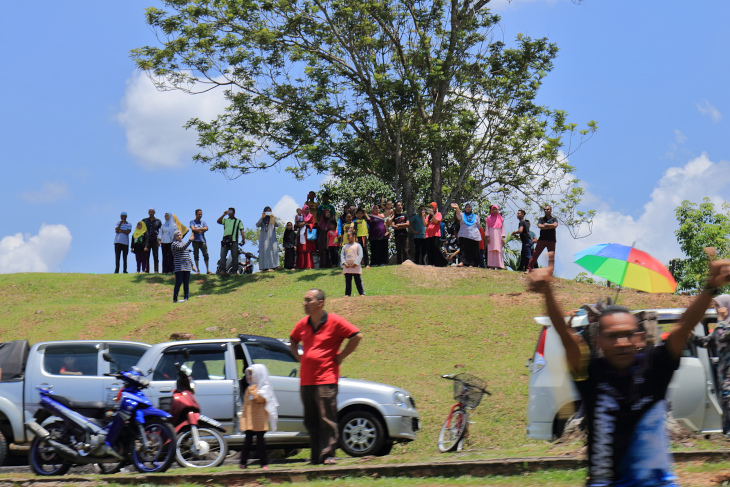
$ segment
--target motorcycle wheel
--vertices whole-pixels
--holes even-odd
[[[198,455],[192,451],[192,447],[193,441],[192,428],[188,426],[181,430],[179,433],[176,445],[176,461],[182,467],[202,468],[207,467],[215,467],[221,465],[225,459],[227,454],[227,443],[223,437],[218,431],[211,428],[202,427],[198,427],[198,433],[201,440],[207,442],[210,449],[206,455]]]
[[[175,435],[174,430],[169,423],[155,420],[151,420],[143,425],[144,433],[149,444],[149,450],[145,452],[143,439],[138,432],[133,437],[131,446],[132,462],[137,470],[142,473],[148,473],[163,472],[167,470],[174,459],[175,443]]]
[[[29,452],[29,463],[34,473],[45,476],[66,474],[72,465],[71,462],[61,457],[47,441],[36,437],[32,442]],[[50,438],[54,440],[65,444],[64,439],[67,435],[67,430],[63,422],[58,421],[45,426],[45,428],[50,434]]]

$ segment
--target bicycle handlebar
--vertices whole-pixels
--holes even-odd
[[[444,379],[458,381],[470,387],[472,387],[479,390],[484,393],[491,396],[492,394],[487,390],[470,383],[462,381],[458,379],[456,379],[455,374],[450,374],[452,375],[442,375],[441,377]]]

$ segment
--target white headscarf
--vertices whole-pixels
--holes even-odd
[[[278,408],[279,404],[277,400],[272,386],[269,381],[269,373],[267,367],[262,364],[253,364],[246,369],[246,372],[251,371],[251,381],[250,385],[256,384],[258,394],[266,399],[266,403],[265,408],[269,415],[270,432],[276,431],[278,422]]]
[[[166,212],[165,215],[169,215],[169,219],[168,220],[164,220],[162,225],[170,235],[174,235],[174,231],[178,229],[176,224],[175,221],[173,214],[169,212]]]

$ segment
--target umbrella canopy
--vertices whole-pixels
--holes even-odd
[[[618,244],[598,244],[574,255],[574,262],[581,266],[596,276],[602,277],[618,285],[652,293],[666,292],[671,293],[675,292],[677,285],[675,280],[663,264],[647,253],[635,248]]]

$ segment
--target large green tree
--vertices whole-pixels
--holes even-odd
[[[670,269],[678,284],[677,291],[694,292],[701,290],[707,277],[707,257],[704,250],[707,247],[715,247],[717,258],[730,258],[730,215],[728,211],[730,207],[726,201],[722,206],[723,212],[717,210],[709,198],[705,198],[699,205],[686,200],[674,210],[679,224],[679,229],[675,231],[681,250],[687,257],[683,259],[674,259],[670,264]]]
[[[567,121],[565,112],[540,105],[535,100],[543,79],[551,70],[559,48],[547,40],[518,35],[510,47],[501,40],[500,18],[488,9],[489,0],[190,0],[162,0],[169,10],[149,8],[145,18],[158,34],[162,45],[135,49],[132,54],[138,66],[149,73],[160,89],[176,89],[192,93],[222,87],[231,105],[213,121],[193,119],[186,126],[198,130],[201,152],[194,158],[232,177],[282,164],[298,178],[315,170],[344,180],[354,174],[379,178],[411,210],[418,195],[426,194],[440,205],[456,201],[486,199],[537,203],[552,201],[568,225],[591,217],[575,210],[582,193],[567,157],[597,129],[593,121],[581,130]]]

